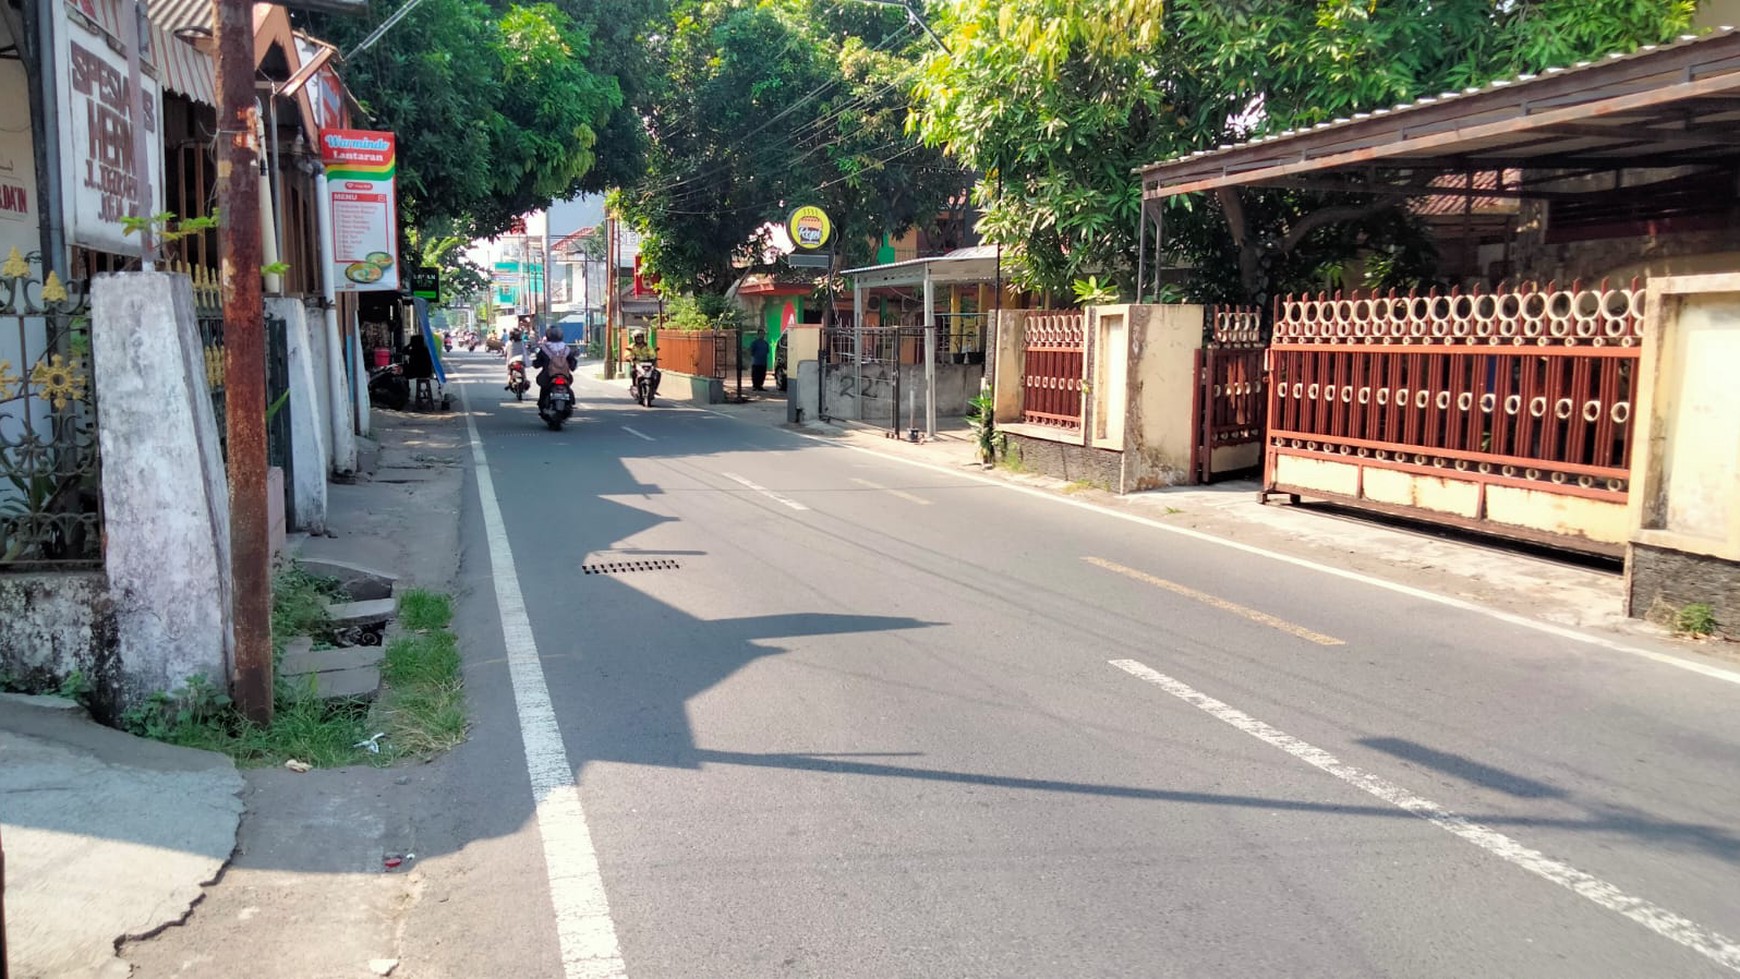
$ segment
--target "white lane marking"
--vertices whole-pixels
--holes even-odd
[[[1381,777],[1340,761],[1334,755],[1289,735],[1140,662],[1126,659],[1109,661],[1111,665],[1152,684],[1233,727],[1287,753],[1371,795],[1431,823],[1461,839],[1527,871],[1563,887],[1604,908],[1619,913],[1659,935],[1691,949],[1732,970],[1740,972],[1740,944],[1660,906],[1625,893],[1609,883],[1536,851],[1494,830],[1474,822]]]
[[[796,437],[983,484],[1134,523],[1154,529],[1401,594],[1605,650],[1638,657],[1739,685],[1740,672],[1624,643],[1365,574],[1274,551],[1189,528],[1172,525],[1086,501],[1061,496],[1045,491],[856,445],[844,443],[811,434],[783,429]]]
[[[1177,594],[1323,646],[1345,646],[1344,640],[1313,631],[1302,626],[1246,606],[1095,556],[1083,556],[1083,561],[1121,575]]]
[[[536,818],[542,842],[565,979],[624,979],[626,972],[575,776],[566,754],[518,579],[513,556],[481,439],[472,415],[465,384],[460,385],[488,542],[494,586],[529,776],[534,794]]]
[[[931,501],[905,491],[894,489],[872,481],[855,477],[851,477],[850,481],[872,489],[884,492],[901,499],[920,505],[930,505]]]
[[[773,492],[741,476],[731,473],[721,473],[725,477],[734,481],[789,508],[801,511],[810,509],[805,505]]]
[[[653,437],[647,435],[629,426],[621,426],[622,430],[630,434],[647,441],[656,441]]]

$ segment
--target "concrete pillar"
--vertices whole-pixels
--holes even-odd
[[[360,343],[360,332],[353,329],[349,337],[349,392],[355,412],[356,425],[355,432],[362,436],[369,436],[372,431],[367,385],[368,369]]]
[[[342,474],[351,474],[357,469],[357,447],[344,344],[339,332],[336,309],[329,305],[324,312],[324,336],[327,353],[326,362],[326,385],[328,393],[328,419],[332,450],[332,471]]]
[[[321,430],[322,468],[324,472],[332,471],[334,452],[331,418],[330,351],[325,333],[324,313],[319,306],[305,306],[305,321],[307,325],[315,394],[315,411],[317,423]]]
[[[1024,332],[1028,311],[1020,309],[1004,309],[995,317],[993,339],[993,352],[990,358],[991,380],[994,403],[994,420],[999,424],[1019,423],[1022,419],[1022,387],[1024,368]]]
[[[93,286],[91,342],[100,407],[99,426],[106,539],[105,568],[115,619],[117,656],[127,699],[135,701],[152,691],[176,689],[194,674],[204,674],[221,685],[229,677],[232,652],[229,509],[226,480],[189,280],[183,276],[152,271],[98,276]]]
[[[304,305],[299,299],[271,297],[265,300],[267,315],[283,318],[286,324],[290,397],[283,410],[290,411],[291,441],[291,506],[287,518],[289,529],[319,534],[325,531],[327,510],[326,422],[319,412],[313,349]]]
[[[855,280],[853,285],[854,305],[854,369],[855,375],[854,402],[857,407],[854,418],[859,421],[864,421],[862,389],[863,385],[862,361],[863,355],[864,290],[861,282]]]

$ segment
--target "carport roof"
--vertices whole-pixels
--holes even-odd
[[[1511,169],[1605,172],[1623,169],[1732,164],[1740,160],[1740,31],[1723,27],[1714,32],[1570,67],[1495,82],[1482,88],[1443,95],[1149,165],[1139,169],[1145,201],[1236,186],[1290,187],[1311,190],[1440,195],[1457,193],[1430,179],[1448,172],[1487,172]],[[1474,196],[1551,197],[1549,192],[1530,190],[1526,180],[1515,187],[1467,189]]]
[[[902,287],[922,285],[927,276],[936,284],[993,283],[999,278],[999,254],[996,246],[983,245],[957,249],[940,256],[915,259],[881,265],[844,270],[841,274],[853,277],[855,284],[866,288],[887,287]]]

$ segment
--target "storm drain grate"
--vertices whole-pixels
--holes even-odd
[[[590,575],[624,574],[628,573],[679,569],[678,561],[667,559],[658,559],[654,560],[643,560],[599,563],[582,565],[583,574]]]

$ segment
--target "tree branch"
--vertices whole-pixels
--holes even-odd
[[[1287,231],[1279,245],[1281,253],[1291,253],[1313,230],[1331,224],[1364,220],[1397,206],[1398,201],[1392,198],[1362,205],[1344,205],[1324,208],[1306,215]]]

